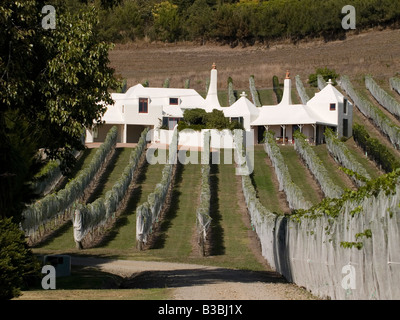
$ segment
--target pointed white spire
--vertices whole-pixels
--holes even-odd
[[[289,70],[287,70],[286,75],[286,77],[284,81],[284,87],[283,96],[280,104],[290,105],[292,104],[291,93],[291,83],[290,74]]]
[[[218,99],[217,80],[218,73],[216,68],[216,64],[214,63],[213,62],[210,79],[210,83],[206,99],[206,106],[207,110],[212,111],[212,109],[217,109],[221,108],[221,106]]]

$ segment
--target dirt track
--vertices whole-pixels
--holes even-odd
[[[126,278],[124,286],[131,288],[173,288],[173,299],[178,300],[290,300],[305,300],[316,299],[307,291],[287,282],[278,273],[267,271],[260,272],[240,270],[189,264],[143,261],[115,260],[91,258],[72,257],[72,265],[96,267],[103,271],[113,273]]]

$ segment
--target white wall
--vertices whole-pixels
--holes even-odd
[[[181,145],[191,147],[203,147],[204,136],[205,132],[209,130],[208,129],[200,131],[197,131],[189,129],[186,129],[179,132],[178,140],[178,144]],[[225,130],[219,131],[215,129],[211,129],[211,139],[210,148],[234,148],[233,137],[231,130]],[[162,129],[158,131],[156,140],[154,141],[163,144],[169,144],[172,138],[172,130],[164,130]]]

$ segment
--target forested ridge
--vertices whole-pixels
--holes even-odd
[[[366,28],[391,26],[398,27],[400,15],[400,7],[397,1],[385,0],[327,0],[323,1],[307,0],[105,0],[99,1],[81,0],[69,0],[72,6],[81,6],[83,1],[87,4],[101,6],[99,32],[105,41],[121,42],[144,39],[152,41],[164,41],[168,42],[183,41],[194,41],[202,43],[213,41],[232,45],[243,44],[252,44],[257,41],[264,43],[279,39],[289,39],[295,42],[304,38],[322,37],[326,40],[344,38],[346,30],[342,28],[341,21],[347,15],[341,11],[345,5],[353,5],[356,10],[356,29],[359,31]]]

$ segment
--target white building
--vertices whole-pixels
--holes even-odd
[[[288,71],[284,82],[284,88],[282,101],[278,105],[268,106],[262,106],[256,120],[252,121],[251,126],[257,132],[256,136],[260,137],[264,129],[275,132],[275,136],[282,144],[293,143],[293,134],[296,130],[300,130],[309,140],[312,144],[319,144],[323,142],[325,128],[330,127],[338,133],[338,137],[344,136],[348,137],[352,136],[353,106],[332,84],[330,79],[327,86],[308,101],[306,105],[300,104],[293,104],[291,98],[291,80]]]
[[[300,104],[292,104],[291,97],[291,80],[288,71],[284,83],[284,89],[282,101],[278,105],[257,107],[243,94],[235,103],[228,107],[221,107],[218,97],[217,84],[217,70],[214,63],[211,72],[209,91],[205,99],[193,89],[165,88],[154,88],[144,87],[140,84],[133,86],[125,93],[111,93],[115,104],[108,107],[106,112],[102,119],[105,123],[92,129],[87,129],[86,142],[102,142],[110,128],[115,125],[119,128],[118,142],[127,143],[137,142],[142,131],[146,127],[157,129],[162,126],[172,129],[183,116],[184,109],[201,108],[210,113],[214,108],[220,110],[233,121],[240,121],[246,131],[253,129],[256,142],[261,141],[263,132],[267,130],[273,131],[277,140],[282,143],[293,143],[293,132],[298,129],[303,132],[311,143],[322,143],[325,128],[330,127],[337,131],[339,136],[352,136],[352,106],[342,94],[329,81],[326,87],[309,100],[306,105]],[[153,141],[158,138],[153,136]]]

